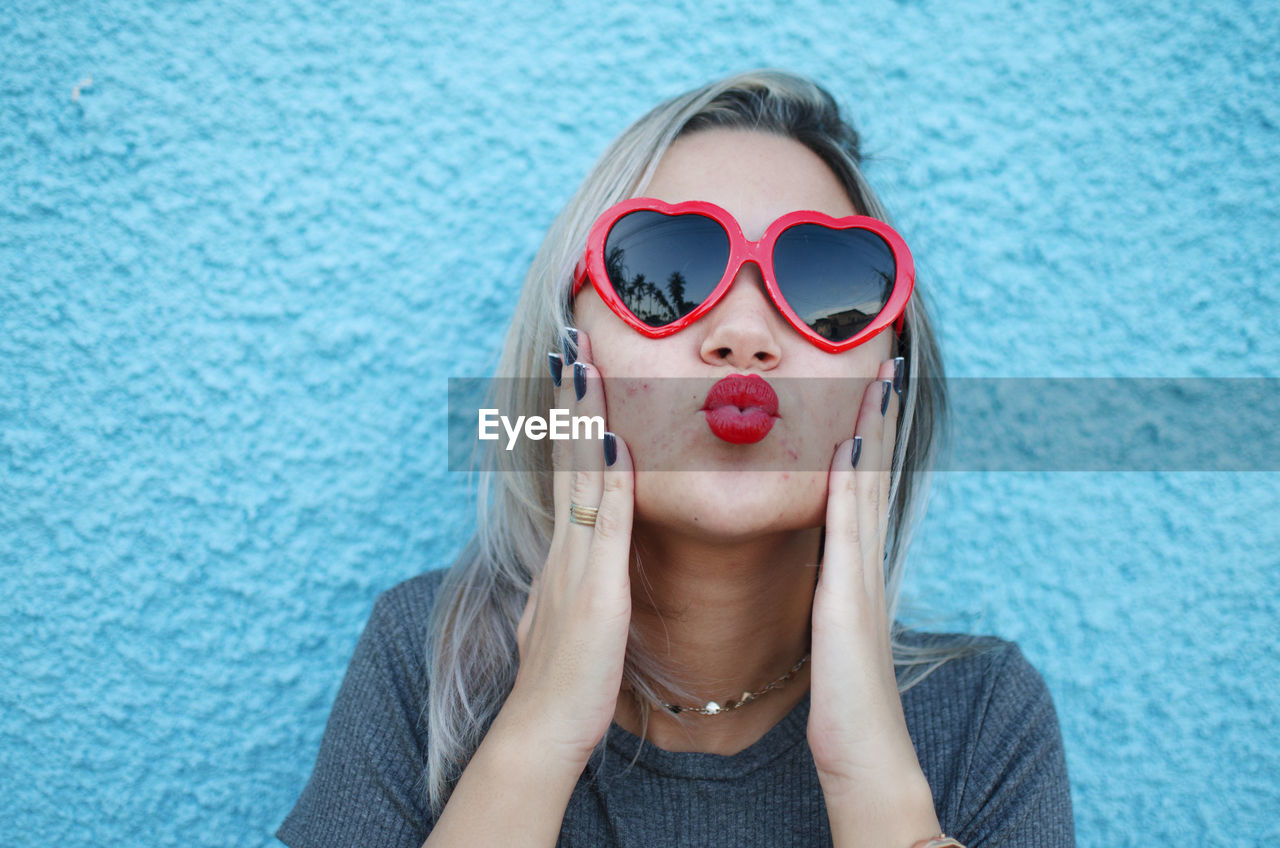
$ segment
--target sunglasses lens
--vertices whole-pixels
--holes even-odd
[[[612,287],[633,314],[650,327],[662,327],[691,312],[709,297],[724,274],[730,251],[729,237],[719,223],[711,218],[696,214],[669,215],[649,210],[640,210],[623,215],[610,229],[605,245],[605,266]]]
[[[820,336],[834,342],[847,340],[866,327],[887,305],[896,277],[896,265],[893,253],[887,242],[874,232],[864,229],[835,229],[817,224],[799,224],[786,230],[777,239],[773,255],[774,272],[780,289],[795,314]]]

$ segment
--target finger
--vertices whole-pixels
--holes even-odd
[[[599,509],[591,540],[588,568],[584,578],[592,584],[592,594],[602,600],[608,597],[617,600],[630,596],[629,562],[634,504],[634,469],[628,447],[621,438],[612,433],[607,433],[601,449],[602,461],[613,456],[613,464],[607,464],[600,475],[602,485]]]
[[[603,448],[603,435],[606,428],[606,406],[604,385],[600,372],[591,361],[591,345],[587,334],[579,330],[576,335],[577,346],[572,378],[565,381],[573,383],[572,429],[571,451],[572,457],[568,491],[568,504],[561,508],[568,510],[572,505],[598,509],[602,498],[604,461]],[[570,568],[578,573],[587,568],[587,556],[591,540],[595,531],[594,526],[570,521],[566,531]]]
[[[559,407],[563,392],[563,382],[567,373],[571,377],[571,368],[565,369],[562,352],[553,351],[547,353],[547,366],[552,382],[549,404],[550,409]],[[553,471],[563,459],[559,440],[551,442],[552,467]]]
[[[555,440],[552,447],[553,477],[553,503],[555,511],[555,526],[557,535],[564,535],[568,522],[573,461],[572,441],[568,440]],[[560,358],[562,371],[560,385],[554,396],[555,408],[568,410],[571,415],[576,403],[574,384],[574,369],[571,360],[576,361],[578,350],[578,330],[566,326],[562,331]]]
[[[878,467],[881,452],[883,383],[874,379],[865,387],[855,425],[855,438],[842,443],[837,449],[829,475],[827,530],[820,581],[826,581],[829,574],[841,583],[836,589],[843,592],[855,586],[869,587],[876,578],[870,565],[877,561],[877,533],[879,524],[878,495],[879,476],[867,470]]]
[[[577,330],[571,327],[564,327],[559,337],[560,348],[554,355],[561,375],[553,395],[554,408],[571,409],[573,404],[573,364],[567,355],[572,354],[576,359],[577,341],[570,341],[571,336],[576,339]],[[571,457],[568,443],[557,440],[553,448],[553,468],[558,471],[568,468]]]
[[[575,395],[571,425],[573,430],[571,443],[573,475],[570,479],[570,502],[580,506],[597,507],[601,499],[604,459],[602,441],[606,429],[604,387],[598,368],[580,357],[572,369]]]
[[[829,470],[829,481],[822,563],[819,572],[819,586],[835,593],[835,597],[848,597],[855,587],[862,584],[861,571],[863,567],[861,531],[857,506],[857,482],[852,460],[855,453],[861,453],[863,438],[857,437],[843,442],[838,445]]]
[[[885,412],[882,431],[882,447],[883,467],[880,490],[880,530],[881,538],[887,545],[887,532],[890,513],[889,505],[892,492],[892,476],[897,437],[897,425],[901,407],[901,396],[898,390],[890,390],[889,395],[889,403]],[[903,357],[896,357],[883,364],[880,373],[882,377],[893,381],[902,366]]]
[[[883,536],[881,524],[885,459],[883,445],[887,405],[892,403],[892,391],[891,380],[881,379],[871,383],[866,390],[860,412],[857,432],[862,438],[862,451],[854,475],[858,515],[860,552],[863,564],[861,572],[864,587],[870,597],[883,596]]]

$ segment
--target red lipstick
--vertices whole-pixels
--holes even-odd
[[[777,420],[778,398],[770,384],[756,373],[748,376],[732,375],[725,377],[712,386],[702,409],[706,414],[706,421],[713,434],[724,441],[735,444],[753,444],[765,438]]]

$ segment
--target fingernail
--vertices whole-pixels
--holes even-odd
[[[555,353],[548,353],[548,364],[552,379],[556,387],[561,387],[561,382],[563,361],[560,355]]]
[[[578,338],[577,329],[570,327],[565,327],[565,339],[563,340],[564,362],[568,365],[576,364]]]
[[[881,406],[881,412],[882,416],[886,414],[887,408],[889,404],[892,381],[890,380],[882,380],[883,388]]]
[[[582,400],[585,395],[587,388],[587,372],[584,364],[577,361],[574,365],[574,383],[575,393],[578,400]]]
[[[894,369],[893,386],[898,395],[901,396],[902,390],[902,383],[904,371],[904,357],[899,356],[894,358]]]
[[[617,458],[616,435],[607,431],[604,433],[603,448],[606,465],[610,467],[614,464]]]
[[[862,436],[855,436],[854,439],[852,454],[852,467],[856,468],[860,456],[862,444]]]

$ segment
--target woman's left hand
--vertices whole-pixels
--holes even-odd
[[[838,445],[830,472],[823,559],[812,610],[811,685],[807,737],[825,796],[835,846],[905,847],[940,832],[930,789],[920,766],[905,721],[893,663],[883,570],[891,472],[900,396],[893,386],[894,361],[885,362],[863,395],[853,439]]]

